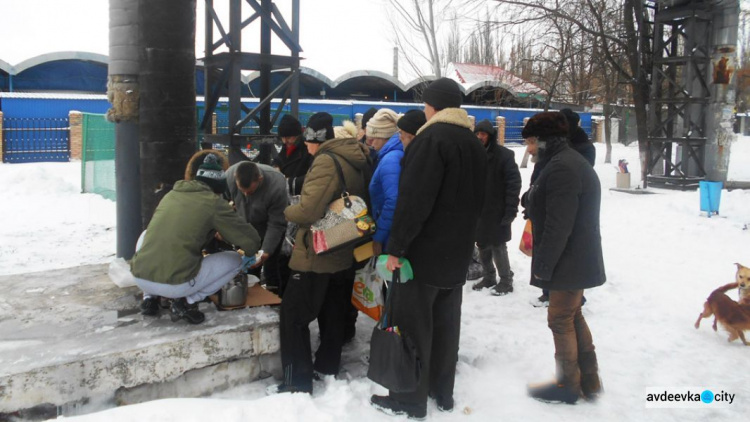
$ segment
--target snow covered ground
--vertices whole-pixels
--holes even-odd
[[[616,184],[613,165],[603,163],[604,145],[597,145],[597,168],[602,184],[602,228],[607,284],[588,292],[584,313],[591,328],[597,348],[605,393],[597,403],[581,402],[575,406],[542,404],[526,397],[526,383],[551,379],[554,369],[552,337],[546,325],[546,310],[528,304],[540,291],[528,285],[530,260],[517,250],[517,236],[509,245],[511,264],[516,275],[515,292],[502,298],[465,288],[457,381],[455,389],[456,409],[449,414],[439,412],[432,401],[428,406],[429,420],[491,420],[662,421],[745,420],[750,409],[750,387],[743,360],[750,357],[750,349],[737,341],[727,344],[725,331],[713,332],[707,319],[699,330],[692,328],[706,297],[714,288],[733,281],[736,261],[750,266],[750,191],[722,191],[720,215],[709,218],[699,212],[699,192],[653,190],[654,195],[632,195],[608,190]],[[110,262],[115,252],[115,204],[91,194],[79,194],[80,163],[0,164],[0,213],[4,218],[0,230],[0,274],[21,273],[84,264]],[[275,380],[262,380],[202,399],[171,399],[112,409],[71,419],[83,421],[226,421],[264,420],[316,422],[340,420],[379,421],[397,420],[377,412],[367,404],[371,394],[385,391],[364,377],[366,369],[360,358],[368,353],[368,338],[373,322],[361,314],[355,342],[345,347],[342,377],[316,383],[313,396],[294,394],[266,397],[263,390]],[[704,404],[698,409],[646,409],[646,393],[648,388],[673,393],[712,391],[736,394],[731,405]],[[730,180],[750,180],[750,137],[742,137],[731,147]],[[637,146],[614,145],[612,160],[628,159],[635,186],[638,172]],[[521,170],[526,188],[532,167]],[[522,229],[523,221],[519,218],[512,227],[517,235]],[[518,162],[523,149],[515,148]]]

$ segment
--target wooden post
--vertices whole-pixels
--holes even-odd
[[[83,142],[82,113],[78,111],[69,111],[69,124],[70,160],[82,160]]]
[[[496,121],[497,133],[497,141],[499,145],[504,146],[505,140],[505,118],[501,116],[497,116],[495,120]]]

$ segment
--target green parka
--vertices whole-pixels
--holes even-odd
[[[367,149],[352,134],[350,138],[336,138],[323,142],[314,157],[314,161],[305,177],[299,203],[286,208],[285,213],[287,220],[299,225],[294,247],[289,265],[291,269],[302,272],[333,273],[345,270],[353,264],[353,247],[344,248],[324,255],[316,255],[312,247],[313,242],[310,226],[324,216],[329,204],[340,196],[342,189],[334,162],[326,152],[335,154],[341,165],[349,193],[364,198],[366,187],[363,172],[371,172]]]
[[[173,189],[160,202],[149,225],[142,245],[131,261],[131,271],[135,277],[155,282],[174,285],[184,283],[194,278],[199,272],[203,257],[201,252],[204,246],[218,230],[225,240],[244,250],[248,256],[256,254],[260,247],[260,238],[256,230],[239,216],[226,201],[212,191],[210,187],[204,183],[196,180],[181,180],[176,183]]]

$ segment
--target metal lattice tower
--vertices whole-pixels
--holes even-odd
[[[648,124],[648,184],[652,186],[685,189],[692,189],[707,176],[704,163],[707,138],[707,112],[711,94],[709,79],[711,72],[711,59],[710,48],[712,16],[707,1],[692,0],[687,2],[656,2],[654,18],[654,51]]]
[[[244,0],[255,12],[243,20],[241,14],[242,0],[229,0],[229,32],[225,30],[214,9],[214,0],[205,0],[206,9],[205,20],[205,82],[206,104],[204,116],[200,124],[200,129],[205,135],[204,142],[228,145],[230,162],[236,162],[246,158],[239,148],[252,138],[267,136],[287,102],[290,101],[291,114],[298,116],[300,46],[299,41],[299,0],[292,0],[292,26],[288,25],[273,0]],[[260,103],[252,110],[241,103],[242,81],[241,70],[255,70],[260,72]],[[211,117],[223,92],[229,97],[229,133],[211,135]],[[260,17],[260,53],[242,52],[241,32]],[[271,31],[290,49],[290,56],[271,55]],[[271,72],[278,69],[291,69],[291,74],[271,92]],[[260,136],[243,135],[241,129],[252,120],[258,124]],[[278,107],[271,115],[271,100],[275,97],[283,98]],[[214,43],[213,34],[215,28],[221,35],[221,39]],[[213,53],[222,46],[228,47],[229,52]]]

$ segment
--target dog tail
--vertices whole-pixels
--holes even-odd
[[[738,284],[739,283],[735,282],[733,283],[727,284],[714,290],[714,293],[725,293],[730,290],[737,288],[738,288]]]

